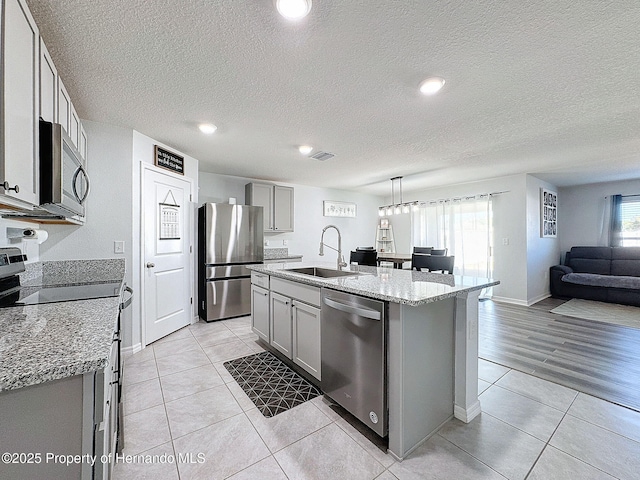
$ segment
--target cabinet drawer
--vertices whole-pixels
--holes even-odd
[[[268,275],[261,273],[255,272],[251,272],[251,283],[258,286],[268,289],[269,289],[269,275]]]
[[[273,277],[271,280],[271,290],[315,306],[320,306],[320,288],[308,285]]]

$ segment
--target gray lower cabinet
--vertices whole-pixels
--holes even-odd
[[[58,479],[105,480],[111,478],[111,471],[115,461],[118,412],[118,343],[114,341],[111,348],[109,364],[103,369],[0,393],[0,436],[3,452],[11,454],[9,461],[0,462],[0,479],[12,479],[33,478],[53,480]],[[68,464],[69,456],[75,456]]]
[[[303,368],[309,373],[319,380],[321,380],[321,373],[320,367],[321,363],[320,340],[320,308],[313,306],[294,300],[292,308],[293,360],[296,364]]]
[[[320,364],[320,288],[275,277],[270,278],[270,345],[291,360],[297,365],[319,380],[321,379]]]
[[[275,292],[271,290],[270,297],[271,331],[271,340],[270,344],[288,358],[292,359],[292,303],[291,298]]]
[[[0,463],[0,478],[45,478],[49,480],[88,479],[109,479],[114,457],[112,427],[112,419],[115,396],[113,392],[111,364],[105,370],[87,373],[1,393],[0,398],[2,452],[8,452],[14,456],[13,461]],[[65,460],[70,456],[83,456],[83,461],[72,461],[68,466]],[[101,462],[102,456],[110,454],[111,462]],[[90,458],[96,458],[95,464],[91,465]]]
[[[268,289],[252,284],[251,289],[251,323],[253,332],[257,334],[261,339],[270,344],[270,316],[269,293]]]

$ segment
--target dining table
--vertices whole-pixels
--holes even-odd
[[[393,268],[401,269],[404,262],[410,262],[412,259],[412,253],[401,253],[381,252],[377,252],[377,262],[379,267],[381,262],[393,262]]]

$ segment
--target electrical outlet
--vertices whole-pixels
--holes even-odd
[[[114,241],[114,253],[121,254],[123,254],[125,250],[125,242],[123,241]]]
[[[288,239],[287,241],[286,239],[282,241],[282,245],[284,246],[288,246]]]
[[[264,246],[269,246],[269,240],[264,240]]]
[[[506,246],[507,245],[509,245],[509,239],[508,237],[504,237],[502,240],[502,244]]]

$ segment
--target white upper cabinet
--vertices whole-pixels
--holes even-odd
[[[71,111],[69,135],[76,149],[80,150],[80,120],[76,111],[72,103],[71,105]]]
[[[276,186],[274,188],[274,230],[281,232],[290,232],[294,230],[294,191],[292,187]]]
[[[290,187],[269,184],[255,183],[250,183],[245,185],[245,199],[247,204],[255,206],[262,206],[264,211],[264,228],[265,232],[292,232],[294,229],[294,189]]]
[[[71,127],[72,107],[71,101],[68,93],[64,84],[60,78],[58,78],[58,123],[61,124],[67,134],[70,136]]]
[[[2,103],[1,149],[0,168],[0,195],[3,195],[2,203],[28,208],[30,205],[21,205],[20,200],[34,206],[38,204],[38,123],[40,106],[39,101],[39,64],[40,40],[38,28],[24,0],[2,0],[2,7]],[[11,201],[17,199],[17,203]]]
[[[57,122],[58,118],[58,99],[57,70],[42,39],[40,39],[40,63],[39,67],[40,77],[40,117],[47,122]]]

